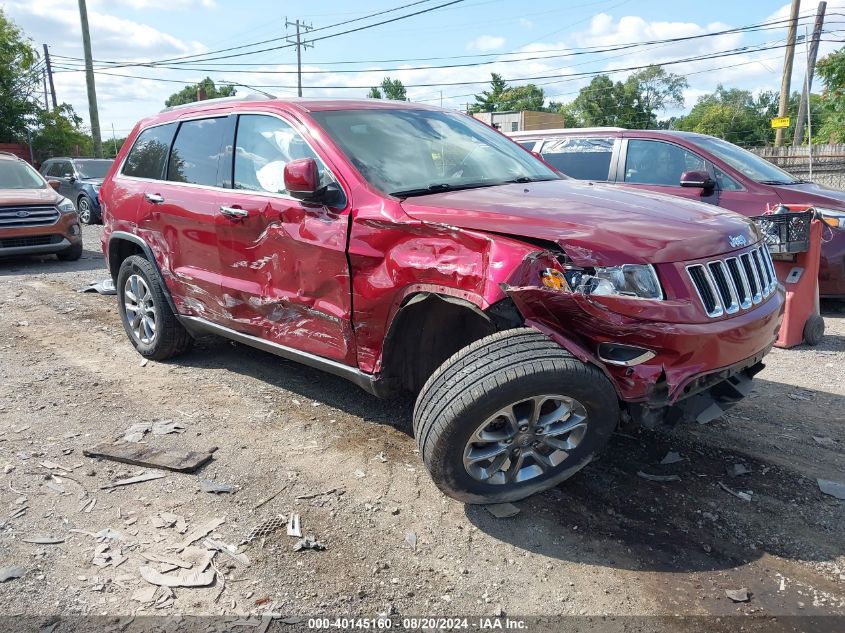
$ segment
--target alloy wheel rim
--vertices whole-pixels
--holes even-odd
[[[90,222],[91,214],[90,206],[85,198],[80,198],[78,205],[78,210],[80,218],[83,223],[87,224]]]
[[[464,449],[463,461],[465,469],[473,479],[487,484],[500,485],[524,482],[542,475],[561,465],[584,438],[588,425],[588,417],[586,409],[582,403],[568,396],[548,394],[522,399],[501,409],[485,420],[470,437]]]
[[[126,321],[134,337],[142,344],[149,345],[155,341],[157,326],[157,311],[147,282],[140,275],[134,274],[128,277],[124,286],[124,304]]]

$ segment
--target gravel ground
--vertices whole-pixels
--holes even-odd
[[[411,401],[380,401],[339,379],[215,337],[201,339],[189,355],[169,363],[142,362],[122,331],[113,297],[74,291],[106,276],[97,227],[84,227],[84,259],[70,263],[34,258],[0,262],[0,561],[0,567],[22,566],[26,575],[0,584],[0,616],[31,615],[48,622],[59,616],[168,614],[249,615],[271,609],[289,615],[545,615],[618,616],[844,615],[845,604],[845,502],[821,493],[815,478],[845,481],[845,380],[845,304],[825,304],[827,335],[819,347],[773,351],[750,397],[715,424],[662,431],[626,430],[615,435],[604,455],[562,486],[518,504],[519,516],[496,520],[485,509],[452,501],[437,491],[422,465],[410,432]],[[248,567],[221,553],[214,558],[216,577],[212,586],[151,591],[138,569],[164,565],[143,558],[155,554],[199,561],[206,551],[201,539],[180,554],[174,551],[190,531],[216,518],[223,521],[211,532],[216,540],[237,545],[262,521],[298,512],[304,534],[312,534],[326,549],[294,551],[296,540],[281,530],[242,546]],[[104,490],[112,480],[143,472],[143,468],[83,457],[83,449],[120,438],[133,423],[177,422],[185,432],[143,437],[151,448],[184,451],[217,448],[213,460],[196,475],[167,472],[164,478]],[[200,490],[200,478],[233,485],[233,493],[213,494]],[[656,484],[636,474],[678,474],[680,481]],[[748,602],[732,602],[725,590],[747,589]],[[683,458],[670,466],[659,464],[669,450]],[[742,463],[749,472],[732,478],[727,470]],[[750,495],[750,501],[730,495],[721,485]],[[107,527],[120,534],[114,540],[97,535]]]

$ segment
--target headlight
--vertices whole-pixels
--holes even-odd
[[[63,213],[68,213],[75,212],[76,210],[75,206],[72,201],[64,197],[57,205],[59,210]]]
[[[823,222],[834,228],[845,229],[845,211],[841,211],[823,208],[819,207],[815,207],[815,209],[819,214]]]
[[[663,299],[662,290],[654,268],[648,264],[628,264],[612,267],[596,267],[592,270],[569,270],[562,272],[555,269],[547,269],[541,273],[541,280],[544,286],[557,290],[579,292],[586,295],[607,296],[615,296],[635,298]]]

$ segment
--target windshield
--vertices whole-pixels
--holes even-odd
[[[111,166],[113,161],[109,160],[76,160],[75,163],[76,168],[81,178],[104,179]]]
[[[804,182],[760,157],[727,141],[711,137],[691,137],[691,141],[703,149],[711,153],[744,175],[761,184],[797,184]]]
[[[559,179],[559,175],[534,157],[495,131],[469,117],[446,111],[397,109],[393,110],[366,110],[320,111],[311,114],[340,147],[366,180],[382,192],[402,197],[443,191],[499,185],[504,183]]]
[[[47,185],[45,181],[34,169],[24,162],[16,160],[0,160],[0,189],[44,189]]]

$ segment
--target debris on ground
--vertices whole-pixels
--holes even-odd
[[[300,495],[295,497],[296,500],[307,500],[336,493],[340,495],[344,494],[344,490],[336,488],[332,488],[322,492]]]
[[[381,451],[374,457],[369,461],[378,461],[382,463],[386,463],[388,460],[383,451]]]
[[[354,472],[354,476],[358,478],[364,478],[366,477],[366,473],[360,469],[356,469]]]
[[[170,556],[152,552],[141,552],[141,557],[150,562],[155,562],[161,565],[168,566],[173,569],[178,568],[189,569],[194,566],[192,562],[183,560],[174,556]]]
[[[293,551],[314,550],[320,551],[326,549],[324,545],[321,542],[317,541],[313,535],[308,535],[298,541],[293,547]]]
[[[185,426],[172,420],[162,420],[164,421],[153,422],[151,430],[154,435],[164,435],[174,433],[184,433],[186,428]]]
[[[116,295],[117,293],[112,279],[110,277],[99,282],[91,282],[88,286],[78,289],[77,292],[82,293],[90,293],[95,292],[101,295]]]
[[[813,440],[818,444],[827,447],[831,448],[836,446],[836,442],[833,438],[829,437],[819,436],[813,436]]]
[[[745,464],[739,463],[735,463],[726,468],[727,475],[732,478],[751,473],[751,470],[747,468]]]
[[[231,484],[220,483],[206,479],[200,479],[199,482],[201,491],[215,494],[228,493],[232,493],[234,489]]]
[[[247,567],[250,563],[249,559],[244,553],[238,552],[238,548],[236,546],[217,540],[208,538],[203,540],[203,544],[206,548],[220,552],[227,556],[242,566]]]
[[[728,598],[734,602],[747,602],[750,600],[750,596],[746,588],[742,588],[735,590],[725,590],[725,593]]]
[[[158,586],[151,586],[142,588],[134,592],[131,599],[138,602],[145,603],[153,602],[158,591]]]
[[[418,538],[416,532],[412,531],[407,531],[405,537],[405,542],[416,552]]]
[[[177,551],[182,551],[196,541],[207,536],[225,522],[225,519],[215,518],[189,531],[181,545],[177,546]]]
[[[677,452],[673,451],[669,451],[659,463],[662,465],[669,465],[677,463],[685,459]]]
[[[240,542],[239,545],[250,543],[258,538],[264,537],[274,533],[283,527],[287,525],[287,518],[283,515],[278,515],[265,521],[252,529],[245,539]]]
[[[809,401],[813,399],[811,397],[800,393],[790,393],[786,396],[792,400],[801,401]]]
[[[83,450],[83,456],[101,458],[132,465],[170,470],[180,472],[193,472],[212,459],[212,455],[216,450],[216,446],[204,452],[191,451],[183,452],[162,450],[145,445],[140,446],[114,445],[107,443],[102,443],[92,448]]]
[[[640,478],[650,481],[657,482],[668,482],[681,481],[681,478],[677,474],[663,475],[656,475],[647,473],[643,471],[638,471],[637,474]]]
[[[19,539],[23,542],[32,544],[47,545],[60,544],[65,542],[65,538],[60,537],[35,536],[37,537],[27,537]]]
[[[140,475],[114,481],[100,487],[100,489],[107,489],[149,481],[166,477],[165,473],[145,473]]]
[[[200,555],[200,561],[191,569],[180,569],[176,572],[164,573],[158,571],[149,566],[144,565],[139,568],[139,572],[142,578],[150,584],[167,587],[204,587],[213,584],[216,576],[216,571],[210,567],[214,553],[206,551]]]
[[[300,514],[291,514],[291,515],[287,524],[287,535],[290,536],[300,538],[302,537],[300,522]]]
[[[152,428],[152,424],[144,422],[145,423],[137,423],[132,425],[124,432],[123,441],[129,443],[138,443],[142,441],[144,437]]]
[[[817,479],[817,483],[821,492],[828,495],[833,496],[841,500],[845,500],[845,483],[831,480],[821,479]]]
[[[750,492],[736,491],[730,488],[722,482],[718,482],[718,484],[723,490],[736,497],[740,499],[748,502],[752,501],[752,493]]]
[[[150,518],[150,523],[156,528],[175,528],[179,534],[183,534],[187,532],[188,528],[187,523],[181,515],[163,511],[158,513]]]
[[[22,577],[26,574],[25,568],[18,566],[9,566],[0,568],[0,583],[5,582],[9,580],[16,579]]]
[[[517,515],[521,511],[518,507],[510,503],[501,503],[497,504],[488,504],[483,506],[494,518],[509,518]]]
[[[107,527],[97,532],[94,536],[101,540],[123,540],[123,536],[120,532],[109,527]]]
[[[104,567],[110,565],[116,568],[128,559],[123,554],[119,546],[112,543],[101,543],[94,551],[94,555],[92,560],[92,564],[99,567]]]

